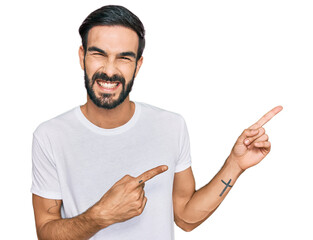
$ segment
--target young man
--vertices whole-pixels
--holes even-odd
[[[269,153],[271,145],[262,126],[281,110],[280,106],[275,108],[262,117],[259,121],[244,131],[235,144],[223,167],[207,185],[196,191],[191,165],[187,127],[181,116],[143,103],[129,101],[129,95],[135,78],[143,62],[142,54],[145,46],[144,27],[138,18],[126,8],[119,6],[105,6],[91,13],[85,20],[79,30],[82,40],[82,45],[79,49],[80,64],[85,73],[85,86],[87,90],[87,101],[85,105],[77,107],[63,114],[43,123],[35,130],[33,138],[33,179],[32,190],[37,233],[39,239],[148,239],[174,239],[173,222],[186,231],[190,231],[198,226],[210,216],[223,200],[240,175],[248,168],[257,164]]]

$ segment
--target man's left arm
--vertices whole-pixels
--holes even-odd
[[[257,164],[264,159],[271,149],[271,145],[268,140],[268,136],[262,126],[266,123],[279,112],[283,109],[280,105],[267,113],[257,122],[244,131],[237,140],[229,156],[221,169],[209,183],[197,191],[195,189],[195,180],[191,168],[175,174],[173,190],[173,202],[175,222],[181,228],[186,231],[191,231],[203,222],[214,212],[224,199],[240,175],[247,169]]]

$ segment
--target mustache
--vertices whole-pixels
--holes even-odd
[[[105,73],[101,72],[97,72],[93,75],[92,80],[92,84],[94,84],[96,80],[102,80],[110,82],[121,82],[124,86],[125,84],[125,78],[122,76],[120,76],[116,74],[110,77]]]

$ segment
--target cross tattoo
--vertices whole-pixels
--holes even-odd
[[[227,182],[229,183],[227,183],[222,180],[221,180],[226,186],[225,187],[219,196],[221,197],[224,193],[226,191],[227,187],[230,187],[231,189],[232,185],[230,185],[231,179]]]

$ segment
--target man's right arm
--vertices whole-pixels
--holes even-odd
[[[33,194],[33,203],[36,225],[37,235],[39,240],[48,239],[62,239],[66,240],[75,239],[79,240],[88,239],[91,237],[105,226],[101,227],[93,220],[91,208],[85,212],[75,217],[67,219],[62,219],[61,216],[60,211],[62,200],[45,199],[37,195]]]
[[[147,200],[145,196],[144,189],[145,182],[168,169],[168,168],[165,164],[149,170],[137,177],[125,176],[114,184],[102,197],[99,201],[83,213],[75,217],[62,220],[60,212],[62,200],[46,199],[33,194],[33,205],[34,209],[37,233],[39,240],[83,240],[91,238],[95,234],[102,229],[107,227],[112,224],[125,221],[141,214],[145,207]]]

